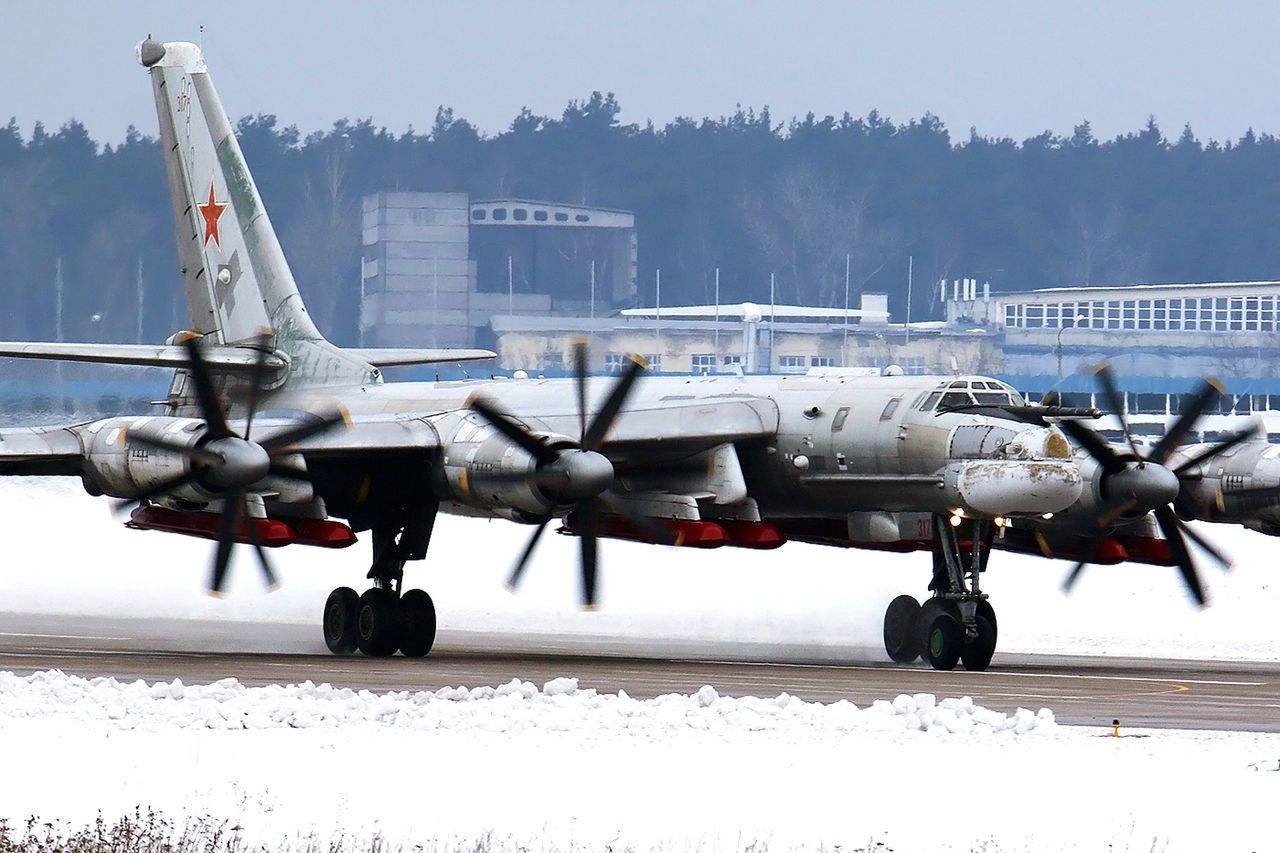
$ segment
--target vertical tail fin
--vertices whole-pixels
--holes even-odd
[[[275,330],[277,347],[293,359],[293,376],[303,375],[321,381],[366,381],[376,374],[368,364],[343,352],[325,341],[308,315],[287,262],[197,45],[183,42],[161,43],[149,38],[137,46],[137,60],[150,71],[155,97],[183,277],[193,328],[222,344],[253,340],[264,327]]]

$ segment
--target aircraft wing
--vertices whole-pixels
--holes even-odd
[[[0,476],[69,476],[81,473],[83,449],[80,441],[70,429],[59,427],[41,427],[37,428],[17,428],[0,430]]]
[[[180,368],[188,366],[189,358],[187,348],[175,345],[79,343],[18,342],[0,342],[0,357],[86,362],[108,364]],[[250,370],[258,358],[256,350],[247,347],[207,345],[200,351],[205,360],[213,367],[224,370]],[[274,365],[269,358],[267,366],[280,367],[284,364],[278,358]]]
[[[374,348],[368,349],[343,347],[343,351],[360,359],[376,367],[445,363],[490,359],[498,357],[494,351],[481,349],[429,349],[407,348]]]
[[[777,433],[779,417],[776,405],[766,398],[738,398],[683,400],[665,400],[661,406],[628,407],[616,421],[606,437],[603,451],[615,464],[623,466],[640,465],[651,467],[697,454],[725,443],[767,438]],[[577,416],[522,418],[546,430],[572,436],[579,430]]]

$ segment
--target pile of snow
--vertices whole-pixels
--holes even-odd
[[[879,700],[864,710],[845,700],[829,704],[807,702],[786,693],[770,698],[722,696],[709,684],[692,695],[670,694],[647,700],[579,688],[577,678],[557,678],[541,686],[517,679],[498,687],[446,687],[435,691],[375,693],[310,683],[248,687],[231,677],[208,685],[136,681],[124,684],[113,678],[86,679],[51,670],[21,677],[0,671],[0,719],[48,718],[113,722],[121,730],[210,729],[223,730],[369,726],[426,731],[465,732],[586,731],[660,737],[696,731],[728,738],[739,732],[770,732],[806,739],[834,737],[853,731],[911,730],[946,736],[1022,735],[1055,727],[1050,709],[1004,714],[975,704],[970,697],[938,699],[932,694],[900,695],[892,701]]]
[[[365,839],[348,849],[523,850],[850,850],[941,851],[1273,849],[1280,735],[1132,730],[1113,738],[1108,727],[1087,729],[1054,725],[1048,712],[999,715],[964,700],[906,695],[858,709],[846,702],[819,705],[789,697],[727,697],[710,688],[643,701],[581,688],[573,679],[380,695],[309,685],[255,688],[230,680],[204,686],[87,680],[45,671],[26,678],[0,675],[0,741],[10,773],[0,774],[0,819],[21,827],[30,815],[72,827],[152,808],[178,826],[204,818],[233,829],[242,849],[328,849],[328,838]]]

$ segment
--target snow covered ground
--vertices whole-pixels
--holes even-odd
[[[507,592],[504,580],[531,530],[518,524],[444,516],[438,522],[428,561],[407,565],[406,583],[430,590],[439,610],[442,646],[465,644],[474,633],[497,636],[506,648],[537,648],[546,637],[612,637],[631,650],[684,648],[695,654],[745,649],[758,656],[785,656],[814,660],[882,660],[882,610],[901,591],[922,596],[930,568],[926,554],[901,555],[790,544],[777,551],[669,549],[618,541],[602,542],[603,610],[586,614],[577,608],[577,539],[546,535],[517,595]],[[284,586],[265,595],[255,561],[247,548],[237,549],[228,596],[218,601],[202,593],[214,549],[209,542],[153,532],[128,531],[103,500],[89,497],[74,480],[0,479],[0,516],[6,524],[5,568],[0,573],[0,611],[288,623],[316,625],[327,593],[337,585],[361,586],[369,557],[367,542],[339,552],[293,547],[272,552]],[[1280,596],[1279,541],[1234,526],[1198,524],[1198,528],[1237,559],[1230,575],[1201,560],[1214,605],[1201,612],[1191,605],[1173,568],[1130,565],[1090,568],[1070,598],[1059,590],[1069,563],[998,552],[984,580],[1000,618],[1000,651],[1019,652],[1270,660],[1280,659],[1273,618]],[[227,631],[227,648],[264,650],[252,631]],[[324,652],[317,627],[313,651]]]
[[[1001,714],[955,699],[905,695],[861,709],[843,702],[823,706],[786,696],[730,699],[707,687],[692,696],[671,695],[645,701],[577,689],[574,680],[382,696],[318,686],[247,688],[230,679],[207,686],[127,684],[42,673],[23,678],[0,674],[0,741],[10,772],[0,775],[0,816],[18,822],[28,813],[79,824],[128,812],[140,804],[170,816],[232,818],[245,842],[276,848],[292,837],[382,836],[388,843],[463,848],[480,838],[492,849],[859,849],[880,841],[893,850],[1264,850],[1274,841],[1270,809],[1280,791],[1280,735],[1134,732],[1122,738],[1054,725],[1050,711]]]
[[[54,673],[29,678],[0,677],[0,815],[16,822],[29,814],[81,823],[149,806],[177,818],[207,815],[236,822],[247,840],[273,845],[313,833],[381,834],[394,844],[522,849],[856,849],[880,842],[895,850],[1205,850],[1276,850],[1270,814],[1280,790],[1280,735],[1131,731],[1124,738],[1053,725],[1037,712],[1005,717],[950,697],[884,697],[890,707],[822,706],[784,697],[727,699],[710,692],[644,701],[571,690],[569,683],[377,697],[309,685],[252,690],[231,682],[201,688],[85,682]],[[548,535],[518,596],[501,585],[529,530],[507,523],[443,518],[427,564],[410,564],[408,582],[431,590],[441,614],[442,642],[463,645],[476,631],[501,636],[509,649],[550,637],[620,637],[638,647],[676,640],[715,651],[721,644],[812,659],[880,659],[881,614],[895,593],[922,591],[928,558],[789,545],[777,552],[697,551],[603,543],[605,609],[593,614],[576,610],[576,540]],[[210,543],[126,530],[74,482],[0,480],[0,513],[7,525],[0,609],[19,612],[315,624],[329,588],[362,582],[367,546],[334,553],[293,547],[274,553],[285,586],[265,596],[250,554],[241,554],[227,599],[212,600],[200,592],[213,551]],[[1238,559],[1232,575],[1205,570],[1216,604],[1202,613],[1189,605],[1172,569],[1129,566],[1093,568],[1069,600],[1057,590],[1067,565],[998,553],[986,582],[1001,616],[1002,651],[1270,659],[1280,656],[1272,625],[1278,592],[1269,539],[1233,527],[1200,526]],[[254,648],[253,631],[227,630],[226,648]]]

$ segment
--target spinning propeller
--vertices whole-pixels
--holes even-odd
[[[1188,538],[1225,568],[1230,566],[1230,559],[1187,525],[1175,510],[1184,482],[1201,462],[1249,439],[1255,430],[1251,428],[1239,431],[1172,468],[1168,467],[1169,461],[1203,415],[1216,406],[1224,390],[1215,380],[1206,380],[1189,405],[1147,454],[1143,454],[1134,438],[1124,414],[1124,402],[1110,367],[1104,363],[1094,370],[1110,408],[1120,422],[1130,452],[1117,452],[1107,440],[1078,421],[1064,420],[1057,424],[1100,465],[1102,473],[1100,492],[1105,500],[1095,519],[1093,540],[1086,553],[1096,555],[1107,536],[1108,530],[1123,518],[1136,519],[1151,511],[1167,542],[1188,590],[1199,605],[1205,606],[1207,599],[1187,545]],[[1090,560],[1081,560],[1068,575],[1063,585],[1069,592]]]
[[[533,472],[477,473],[471,477],[480,482],[519,481],[537,488],[554,506],[543,516],[511,572],[507,585],[516,587],[545,529],[558,512],[568,509],[574,532],[580,536],[583,604],[589,608],[595,606],[598,568],[598,529],[602,510],[621,516],[635,529],[658,542],[669,544],[675,539],[665,528],[629,510],[612,487],[616,476],[612,462],[599,451],[646,364],[638,357],[634,357],[614,384],[598,412],[588,422],[586,396],[587,346],[580,340],[573,347],[579,422],[579,440],[568,445],[550,446],[496,406],[477,395],[467,405],[515,445],[527,452],[537,462]]]
[[[260,441],[250,440],[255,413],[266,390],[271,335],[263,333],[255,345],[258,354],[249,375],[246,422],[243,436],[236,434],[227,423],[224,405],[217,392],[197,337],[184,341],[189,357],[187,369],[194,382],[197,402],[206,427],[204,441],[195,448],[141,434],[128,434],[128,442],[183,455],[191,461],[190,471],[162,482],[116,506],[118,510],[129,509],[192,484],[220,496],[224,504],[217,534],[217,547],[209,589],[217,595],[223,590],[233,544],[245,538],[254,546],[267,586],[274,587],[278,581],[253,523],[241,524],[241,519],[249,519],[248,495],[252,487],[269,475],[310,484],[309,474],[280,460],[296,443],[321,433],[346,420],[340,411],[302,422]]]

